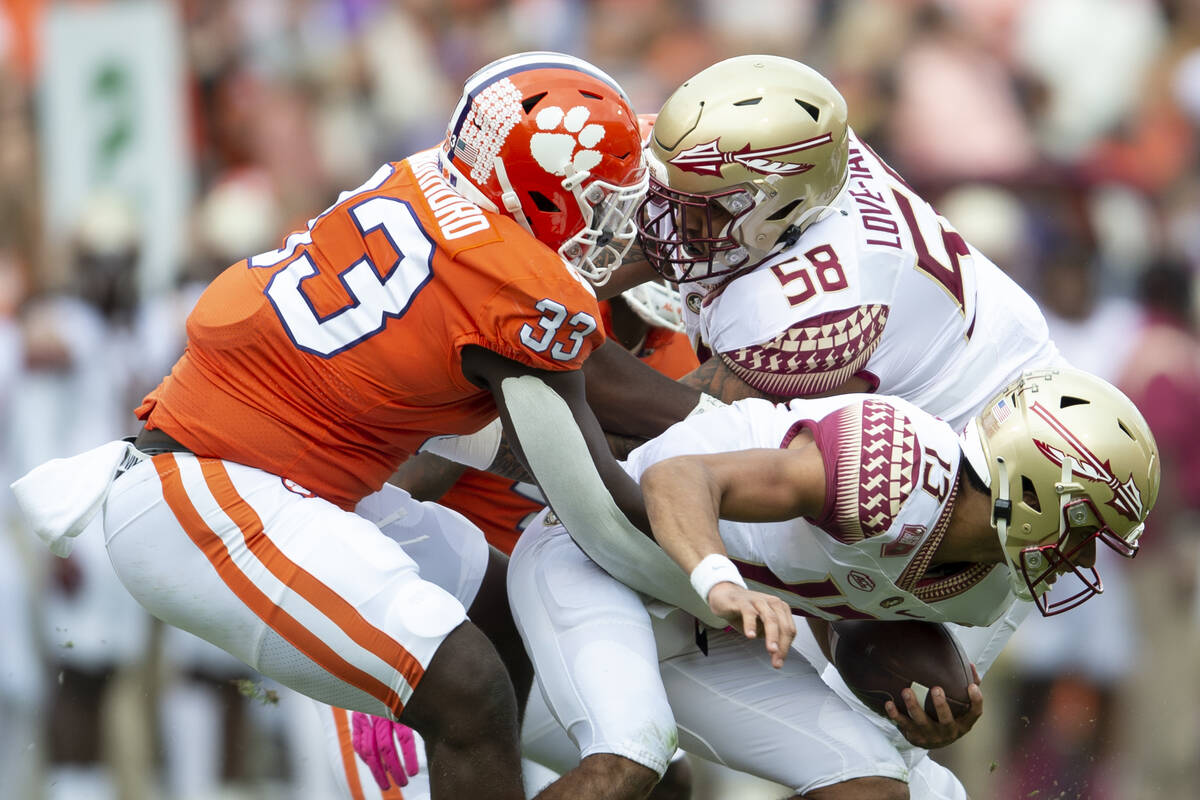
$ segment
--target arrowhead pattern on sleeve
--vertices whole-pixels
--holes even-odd
[[[876,305],[860,306],[814,317],[791,326],[769,341],[719,354],[732,371],[757,390],[781,397],[801,397],[819,394],[840,385],[861,370],[879,345],[888,316],[888,306]]]

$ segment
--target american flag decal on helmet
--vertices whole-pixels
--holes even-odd
[[[690,147],[668,161],[683,170],[702,175],[719,176],[724,164],[735,163],[759,174],[798,175],[812,169],[814,165],[810,163],[792,163],[773,160],[774,157],[799,152],[832,142],[832,134],[828,133],[798,142],[755,150],[751,149],[748,143],[737,151],[721,151],[718,146],[719,139]]]
[[[1101,462],[1070,430],[1039,403],[1035,403],[1029,408],[1040,417],[1077,452],[1079,456],[1069,456],[1061,450],[1034,438],[1034,444],[1047,459],[1060,466],[1070,457],[1074,463],[1072,473],[1094,482],[1103,483],[1112,489],[1114,497],[1106,503],[1123,516],[1137,523],[1144,517],[1144,505],[1142,497],[1131,476],[1123,483],[1115,476],[1108,461]]]

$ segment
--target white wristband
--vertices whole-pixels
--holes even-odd
[[[747,588],[743,579],[734,564],[725,555],[713,553],[707,556],[693,569],[690,575],[690,583],[699,596],[707,602],[709,593],[715,584],[722,582],[731,582],[743,588]]]

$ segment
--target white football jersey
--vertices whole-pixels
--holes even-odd
[[[1026,369],[1054,364],[1058,357],[1036,303],[993,263],[966,242],[945,220],[851,132],[847,185],[825,217],[811,225],[795,243],[751,271],[721,285],[681,284],[689,336],[706,345],[751,386],[775,396],[790,397],[818,395],[859,375],[878,393],[901,396],[960,429],[990,398]]]
[[[959,440],[950,426],[902,399],[861,394],[776,404],[753,398],[682,421],[632,453],[624,466],[636,480],[651,463],[679,455],[786,446],[802,428],[813,433],[825,463],[827,498],[820,518],[768,523],[720,521],[720,533],[728,553],[752,587],[781,596],[799,614],[827,619],[919,619],[975,626],[991,625],[1013,602],[1006,568],[1000,564],[957,565],[953,569],[930,568],[929,564],[947,528],[957,490],[956,480],[961,455]]]

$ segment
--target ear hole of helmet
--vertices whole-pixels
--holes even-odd
[[[1033,481],[1028,476],[1022,476],[1022,503],[1040,514],[1042,510],[1040,499]]]
[[[802,203],[804,198],[799,198],[783,206],[767,218],[770,221],[779,221],[784,219],[793,212],[796,207]]]
[[[550,213],[557,213],[562,210],[549,198],[541,192],[531,190],[528,193],[530,197],[539,211]]]
[[[527,116],[536,106],[547,94],[547,92],[541,92],[541,93],[533,95],[523,100],[521,104]]]

